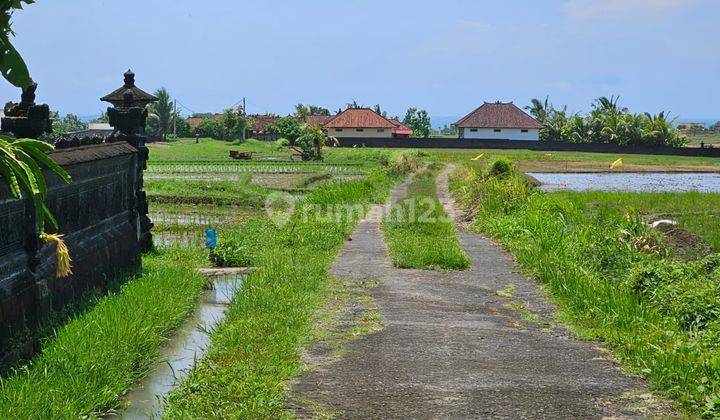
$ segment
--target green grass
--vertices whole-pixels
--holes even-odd
[[[252,206],[262,206],[263,201],[271,191],[258,185],[250,184],[250,177],[249,173],[244,180],[236,181],[215,181],[211,180],[205,181],[162,179],[150,179],[145,181],[145,190],[150,199],[163,202],[194,203],[221,202],[246,204]]]
[[[131,280],[118,291],[101,299],[93,309],[68,323],[57,331],[56,336],[48,340],[39,356],[31,363],[0,380],[0,417],[9,419],[76,418],[96,417],[117,406],[122,395],[132,387],[145,373],[165,339],[193,309],[202,290],[204,279],[194,271],[204,257],[202,252],[173,250],[145,256],[143,274]]]
[[[720,146],[720,132],[709,132],[707,133],[688,135],[688,146],[694,146],[699,147],[701,142],[703,142],[707,145],[713,145],[716,147]]]
[[[592,192],[580,193],[574,192],[554,193],[586,213],[601,213],[611,211],[622,212],[632,208],[652,220],[665,219],[671,219],[678,222],[679,226],[700,237],[716,250],[720,252],[720,194],[710,194],[694,192],[680,193],[638,193]]]
[[[277,150],[273,142],[267,142],[250,139],[244,142],[239,142],[221,141],[208,138],[201,138],[199,144],[195,144],[195,139],[185,138],[181,138],[176,141],[164,143],[158,142],[147,144],[150,151],[150,162],[165,161],[236,161],[229,157],[229,150],[249,151],[269,156],[284,156],[289,157],[290,153],[285,150]]]
[[[463,270],[469,267],[470,261],[460,245],[458,235],[453,222],[445,212],[437,197],[435,181],[438,169],[425,169],[417,173],[408,187],[406,195],[402,201],[396,204],[383,221],[382,226],[384,235],[393,264],[398,268],[443,269]]]
[[[300,212],[286,225],[278,228],[267,219],[260,219],[219,234],[223,238],[215,255],[229,263],[256,266],[261,269],[249,275],[244,284],[244,290],[231,304],[227,320],[212,336],[212,344],[205,359],[199,362],[186,381],[171,395],[166,414],[168,418],[274,418],[284,416],[287,381],[301,372],[300,348],[312,332],[311,316],[332,280],[329,275],[330,266],[340,248],[362,214],[344,214],[338,218],[326,218],[311,212],[306,219]],[[324,185],[306,197],[301,205],[303,209],[316,205],[324,207],[330,204],[352,204],[365,205],[384,202],[393,180],[377,171],[364,180]]]
[[[451,184],[458,197],[476,215],[472,229],[493,237],[514,254],[527,273],[540,280],[553,295],[563,311],[562,317],[584,338],[602,340],[625,369],[649,378],[655,390],[676,400],[694,415],[712,417],[720,414],[720,264],[720,256],[714,254],[700,261],[680,262],[663,246],[662,235],[646,227],[638,217],[627,218],[627,208],[612,201],[621,197],[642,206],[648,195],[603,196],[599,194],[546,194],[531,190],[521,177],[482,180],[472,171],[463,168],[452,177]],[[692,209],[692,203],[683,203],[682,198],[657,195],[646,202],[651,207]],[[702,205],[711,206],[715,198]]]

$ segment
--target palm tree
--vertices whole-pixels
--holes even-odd
[[[628,108],[624,107],[620,108],[619,103],[620,96],[615,96],[613,95],[609,98],[604,96],[597,98],[593,106],[596,110],[605,111],[618,111],[623,113],[628,112]]]
[[[163,140],[165,140],[171,124],[174,113],[172,102],[169,93],[166,88],[162,87],[153,94],[159,99],[148,107],[149,117],[156,118],[158,123],[158,130]]]
[[[531,100],[531,105],[525,107],[537,120],[544,124],[546,123],[549,115],[553,107],[549,102],[549,96],[547,96],[544,102],[543,102],[536,98]]]

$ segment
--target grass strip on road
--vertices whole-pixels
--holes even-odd
[[[221,231],[219,247],[212,257],[221,265],[251,265],[261,268],[246,279],[243,292],[236,297],[229,310],[227,320],[212,336],[212,343],[207,355],[194,369],[187,380],[171,395],[166,414],[169,418],[274,418],[283,416],[286,405],[286,382],[302,372],[300,349],[312,333],[312,314],[321,303],[323,294],[331,281],[329,269],[340,248],[369,205],[384,202],[394,181],[378,170],[362,180],[323,185],[300,201],[298,210],[286,225],[278,226],[267,218],[258,219],[228,231]],[[354,205],[363,211],[317,214],[314,209],[325,209],[333,205]]]
[[[68,323],[58,331],[55,337],[48,340],[39,356],[27,366],[18,369],[0,380],[0,417],[8,419],[72,419],[101,416],[109,410],[117,407],[121,397],[145,374],[168,335],[178,326],[195,307],[205,281],[195,270],[205,258],[204,253],[175,249],[144,256],[143,274],[130,280],[116,293],[103,297],[93,309]]]
[[[403,200],[395,205],[383,221],[382,226],[389,253],[394,265],[399,268],[462,270],[468,268],[470,264],[469,258],[462,249],[454,223],[447,215],[437,197],[436,184],[437,168],[419,170],[413,179]]]
[[[647,227],[635,211],[618,205],[593,207],[583,204],[579,194],[547,194],[532,190],[519,175],[507,179],[481,178],[472,170],[463,167],[451,177],[451,188],[457,195],[459,201],[475,215],[471,228],[496,239],[511,252],[526,271],[546,285],[563,310],[563,317],[582,338],[602,340],[620,363],[630,371],[650,379],[656,391],[676,399],[695,416],[714,417],[720,415],[720,270],[720,255],[714,254],[699,260],[689,262],[678,260],[664,244],[662,234]],[[692,210],[692,203],[686,203],[686,210]],[[587,198],[598,197],[594,192]]]

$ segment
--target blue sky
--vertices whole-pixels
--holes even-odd
[[[433,117],[462,116],[484,101],[511,101],[524,106],[531,98],[549,95],[555,104],[566,104],[572,111],[587,111],[593,98],[603,95],[621,95],[621,102],[635,111],[669,111],[684,118],[720,118],[720,0],[518,0],[496,1],[460,0],[429,1],[419,0],[267,0],[254,2],[233,0],[40,0],[15,15],[16,45],[26,59],[35,80],[40,84],[38,99],[65,113],[96,114],[106,107],[97,99],[120,85],[123,73],[129,66],[137,73],[138,84],[149,91],[164,85],[188,110],[219,111],[247,96],[248,112],[289,113],[296,102],[314,103],[334,110],[354,99],[365,105],[379,103],[392,114],[402,114],[410,105],[427,109]],[[16,100],[20,93],[3,81],[0,91],[4,100]]]

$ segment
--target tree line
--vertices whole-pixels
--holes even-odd
[[[591,111],[586,116],[578,113],[572,114],[567,111],[567,106],[560,109],[555,108],[548,98],[543,101],[534,98],[526,108],[544,127],[540,132],[540,139],[546,141],[560,141],[572,143],[608,143],[622,145],[639,145],[681,147],[685,145],[687,138],[672,125],[674,121],[665,111],[654,115],[649,113],[632,113],[625,107],[619,106],[619,97],[599,97],[593,102]]]

